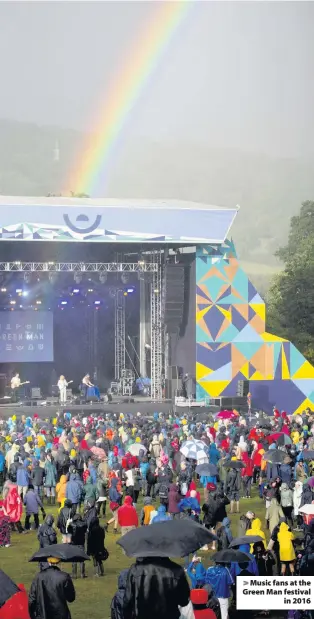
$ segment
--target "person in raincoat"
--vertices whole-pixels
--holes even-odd
[[[302,530],[301,525],[303,522],[302,517],[299,513],[299,510],[301,506],[302,495],[303,489],[303,485],[301,481],[296,481],[295,486],[293,494],[293,506],[294,516],[297,520],[297,529],[295,530],[299,531]]]
[[[279,543],[279,554],[281,565],[281,575],[285,575],[287,566],[289,566],[291,575],[294,576],[294,564],[296,556],[293,544],[294,536],[285,522],[282,522],[280,526],[277,538]]]
[[[270,502],[270,505],[267,510],[266,520],[269,521],[269,529],[272,534],[273,529],[278,525],[280,518],[283,518],[285,515],[281,506],[278,502],[276,497],[273,497]]]
[[[261,527],[261,521],[259,518],[255,518],[252,522],[251,528],[246,530],[246,535],[249,536],[259,536],[261,537],[263,541],[265,546],[266,546],[266,537],[264,532]],[[251,544],[250,549],[250,553],[253,554],[253,544]]]

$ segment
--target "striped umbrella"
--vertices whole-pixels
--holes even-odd
[[[185,457],[185,458],[197,460],[198,463],[204,463],[208,461],[207,445],[203,441],[195,439],[191,439],[184,442],[181,446],[180,451]]]

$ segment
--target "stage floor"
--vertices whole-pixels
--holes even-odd
[[[54,404],[45,406],[35,405],[35,406],[11,404],[0,404],[0,419],[7,419],[14,414],[19,418],[23,415],[32,416],[36,413],[42,419],[50,418],[55,416],[57,412],[62,410],[70,412],[73,416],[79,414],[89,415],[90,413],[100,415],[118,413],[130,413],[135,414],[139,412],[144,415],[152,416],[155,411],[167,413],[173,410],[173,405],[171,401],[153,402],[148,398],[134,399],[134,402],[129,402],[122,398],[118,398],[108,404],[103,402],[88,404],[68,404],[64,406]]]

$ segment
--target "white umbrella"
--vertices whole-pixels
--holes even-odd
[[[314,515],[314,505],[313,503],[311,504],[307,504],[299,508],[298,512],[308,515]]]
[[[134,456],[139,456],[141,450],[142,451],[143,451],[145,455],[147,452],[147,450],[144,445],[143,445],[139,443],[132,443],[128,449],[128,451]]]
[[[207,446],[203,441],[195,439],[191,439],[186,441],[181,445],[180,452],[187,458],[197,460],[198,463],[203,463],[208,461]]]

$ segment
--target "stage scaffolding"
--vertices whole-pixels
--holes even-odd
[[[150,279],[150,303],[151,325],[151,398],[158,401],[163,399],[164,353],[164,335],[162,309],[163,251],[157,250],[145,253],[145,259],[134,263],[118,261],[109,263],[91,262],[26,262],[22,261],[6,262],[0,262],[0,272],[41,272],[45,273],[78,272],[126,272],[147,274]],[[118,289],[115,296],[115,379],[120,380],[125,364],[126,343],[125,338],[125,298],[123,290]],[[92,348],[91,353],[95,361],[98,357],[97,342],[99,325],[97,316],[89,326],[89,339]],[[93,371],[98,372],[97,360]],[[141,349],[140,354],[144,354]]]
[[[123,369],[125,369],[125,350],[126,346],[125,335],[125,298],[123,290],[120,289],[116,291],[115,298],[115,380],[120,381],[122,374]]]

